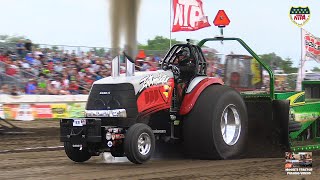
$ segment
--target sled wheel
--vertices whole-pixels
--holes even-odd
[[[80,148],[72,147],[72,144],[69,142],[64,142],[64,146],[65,152],[69,158],[70,159],[75,162],[84,162],[90,159],[91,158],[91,154],[89,152],[87,148],[83,148],[81,151]]]
[[[139,123],[133,125],[128,129],[124,142],[124,150],[125,154],[130,161],[136,164],[141,164],[149,160],[151,157],[155,149],[155,137],[151,128],[145,124]]]
[[[244,152],[247,141],[248,121],[245,103],[239,93],[230,87],[219,85],[213,85],[206,88],[199,96],[195,105],[184,121],[184,145],[188,155],[195,158],[208,159],[226,159],[238,157]]]

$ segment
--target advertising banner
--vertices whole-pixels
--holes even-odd
[[[52,118],[66,118],[68,117],[67,108],[67,104],[51,104],[52,114]]]
[[[33,110],[34,108],[36,118],[38,119],[42,119],[53,118],[53,114],[52,112],[51,105],[47,104],[37,104],[33,105]]]
[[[0,104],[0,119],[5,119],[4,110],[2,104]]]
[[[3,106],[5,118],[8,119],[15,119],[17,112],[16,112],[19,106],[20,105],[14,104],[4,104]]]
[[[71,103],[69,104],[68,105],[68,114],[69,116],[67,117],[72,118],[77,118],[84,117],[85,103]]]
[[[25,121],[37,119],[68,118],[79,118],[84,117],[85,104],[87,103],[83,102],[80,102],[78,103],[74,103],[44,104],[0,104],[0,117],[4,119],[23,120]]]
[[[18,107],[16,115],[15,120],[28,121],[34,120],[33,112],[32,111],[31,105],[27,104],[22,104]]]
[[[302,30],[303,37],[302,41],[303,45],[302,43],[303,48],[304,46],[303,50],[303,54],[305,58],[309,58],[314,60],[320,63],[320,38],[315,36],[312,34],[303,29]]]

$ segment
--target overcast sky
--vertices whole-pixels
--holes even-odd
[[[73,45],[96,46],[110,47],[110,20],[108,16],[109,6],[108,0],[0,0],[0,34],[17,35],[22,35],[26,36],[36,43]],[[228,15],[231,21],[230,25],[225,29],[225,36],[232,36],[241,38],[259,54],[274,52],[284,58],[288,57],[292,58],[297,66],[300,56],[300,29],[289,20],[289,11],[291,6],[309,6],[311,13],[311,20],[303,27],[316,36],[320,37],[320,0],[267,0],[263,1],[251,0],[203,0],[204,6],[204,12],[209,18],[211,24],[216,14],[219,9],[224,9]],[[169,37],[170,25],[170,0],[142,0],[139,16],[138,42],[143,43],[157,35]],[[180,32],[172,33],[172,37],[178,40],[184,40],[188,38],[199,40],[208,37],[213,37],[219,33],[218,28],[212,26],[208,28],[193,32]],[[234,53],[241,53],[240,48],[233,48]],[[315,63],[309,63],[308,67],[320,65]],[[219,42],[216,49],[218,49]]]

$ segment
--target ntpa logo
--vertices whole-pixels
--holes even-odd
[[[173,0],[173,4],[174,16],[172,32],[183,31],[193,31],[210,26],[207,16],[204,15],[203,9],[203,5],[202,0]]]
[[[310,18],[310,11],[309,7],[291,7],[289,16],[290,16],[291,21],[295,24],[300,27],[304,26],[309,20]]]

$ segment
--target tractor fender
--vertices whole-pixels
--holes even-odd
[[[197,77],[192,80],[189,85],[185,95],[183,99],[179,113],[181,115],[185,115],[189,113],[194,106],[199,96],[205,88],[206,88],[211,85],[216,84],[223,85],[224,83],[221,78],[201,76],[199,77]]]

